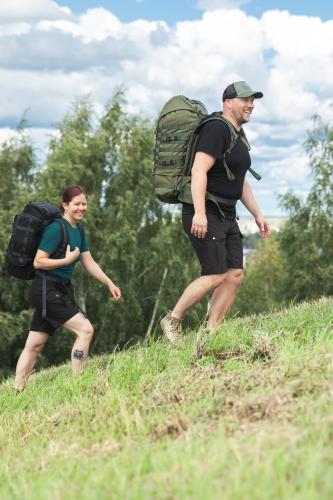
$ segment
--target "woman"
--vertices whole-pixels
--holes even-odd
[[[53,222],[46,227],[42,236],[34,262],[36,273],[31,290],[31,303],[35,310],[27,340],[17,364],[14,388],[21,391],[25,386],[27,378],[35,366],[38,354],[43,350],[49,336],[53,334],[58,327],[63,326],[76,335],[71,357],[72,369],[73,374],[77,374],[81,369],[88,355],[89,348],[93,335],[93,326],[75,302],[69,289],[71,285],[71,279],[76,263],[80,261],[84,268],[96,279],[107,286],[114,300],[119,300],[121,296],[121,291],[106,275],[91,256],[85,237],[84,232],[78,223],[82,220],[87,210],[87,196],[83,188],[79,186],[70,186],[65,189],[62,198],[63,219],[69,238],[69,244],[60,258],[51,258],[61,242],[62,234],[61,227],[58,222]]]

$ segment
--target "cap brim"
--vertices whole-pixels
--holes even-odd
[[[236,97],[245,98],[253,96],[255,99],[264,97],[263,96],[263,93],[258,91],[253,92],[253,91],[249,92],[239,92]]]

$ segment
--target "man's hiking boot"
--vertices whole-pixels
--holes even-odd
[[[175,318],[171,315],[171,311],[168,311],[165,317],[160,321],[160,325],[163,332],[168,341],[176,347],[179,348],[182,346],[183,337],[182,332],[182,320]]]

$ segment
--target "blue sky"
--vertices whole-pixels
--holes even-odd
[[[252,167],[264,178],[260,183],[250,180],[265,214],[272,215],[280,213],[277,197],[290,189],[303,198],[307,195],[311,184],[309,162],[304,149],[307,132],[313,127],[312,116],[318,113],[326,123],[333,123],[333,1],[325,1],[221,0],[171,0],[167,1],[141,0],[13,0],[0,2],[0,77],[1,81],[0,142],[14,134],[24,112],[39,158],[45,158],[50,138],[56,131],[56,127],[77,99],[89,96],[96,113],[100,116],[119,85],[126,89],[126,108],[129,113],[141,114],[153,121],[164,104],[172,95],[180,94],[203,101],[210,112],[221,109],[221,96],[225,87],[233,81],[246,80],[253,88],[264,91],[264,98],[257,101],[250,123],[246,125],[246,132],[251,144]]]
[[[89,0],[60,0],[59,5],[68,6],[73,12],[78,13],[83,12],[89,8],[94,8],[101,6],[111,11],[123,22],[132,21],[139,18],[150,20],[163,20],[172,25],[178,21],[200,19],[203,10],[197,7],[198,0],[167,0],[163,1],[149,0],[101,0],[97,1]],[[266,11],[274,9],[287,10],[292,14],[311,16],[318,16],[323,20],[327,20],[333,18],[333,2],[330,0],[281,0],[277,1],[271,0],[251,0],[240,5],[247,14],[259,17]],[[242,2],[234,2],[239,4]]]

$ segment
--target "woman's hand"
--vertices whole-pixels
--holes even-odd
[[[77,260],[77,259],[80,254],[80,250],[77,246],[72,252],[70,249],[70,245],[67,245],[66,253],[65,258],[65,265],[68,265],[72,263]]]
[[[120,300],[121,296],[121,292],[119,288],[111,282],[108,286],[109,288],[110,294],[112,295],[113,299],[117,301]]]

